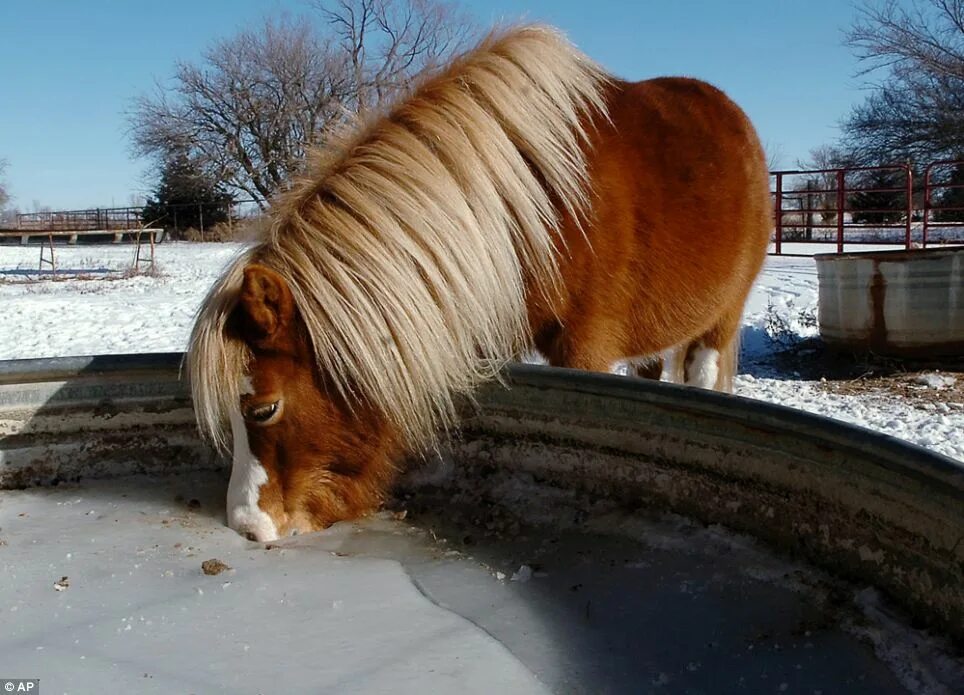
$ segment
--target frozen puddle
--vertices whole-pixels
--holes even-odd
[[[589,523],[571,497],[535,499],[534,505],[555,520],[552,525],[526,525],[480,498],[470,500],[457,490],[425,487],[410,499],[407,516],[390,514],[265,546],[249,542],[222,526],[224,478],[210,475],[92,481],[58,488],[3,492],[0,496],[0,676],[41,679],[42,693],[93,692],[569,693],[710,692],[904,692],[904,685],[920,692],[944,692],[935,677],[954,684],[959,662],[906,651],[907,635],[869,625],[850,594],[816,574],[769,558],[750,542],[677,520],[647,521],[597,509]],[[518,483],[498,493],[511,506],[514,495],[533,500]],[[215,558],[232,568],[209,577],[200,565]],[[890,661],[880,661],[881,644]]]

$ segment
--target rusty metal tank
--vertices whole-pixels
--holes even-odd
[[[815,256],[819,280],[819,323],[821,338],[831,346],[886,355],[913,357],[964,356],[964,247],[919,250],[824,254]]]

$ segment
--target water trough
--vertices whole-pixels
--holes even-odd
[[[485,692],[497,687],[512,692],[603,692],[757,690],[880,692],[960,690],[964,682],[964,468],[956,462],[882,435],[764,403],[640,380],[531,366],[513,366],[506,374],[507,389],[493,384],[467,412],[463,433],[437,460],[419,465],[403,483],[394,514],[282,541],[271,549],[251,543],[222,527],[225,464],[197,439],[177,354],[0,362],[0,557],[16,576],[0,586],[0,604],[9,627],[0,641],[0,667],[31,668],[51,680],[79,677],[90,686],[126,684],[143,692],[188,687],[197,691],[272,688],[280,658],[293,691],[371,692],[389,683],[396,692],[438,691]],[[432,641],[410,620],[412,681],[398,680],[398,670],[376,665],[398,646],[370,642],[378,627],[361,628],[367,600],[354,594],[359,612],[336,615],[350,599],[329,597],[342,580],[359,587],[367,576],[391,577],[398,566],[424,599],[458,617],[459,640]],[[169,594],[123,583],[128,572],[104,571],[103,562],[128,568],[125,547],[151,557],[157,576],[171,576]],[[231,595],[197,599],[206,579],[196,568],[204,555],[184,554],[190,544],[231,564]],[[325,625],[353,625],[371,660],[361,665],[343,655],[326,664],[325,651],[344,647],[344,634],[320,633],[303,619],[314,610]],[[190,675],[161,669],[142,614],[169,631],[153,638],[184,645],[180,664],[204,663]],[[329,579],[286,589],[302,600],[293,614],[257,602],[300,575]],[[100,621],[140,614],[146,647],[134,651],[129,637]],[[503,666],[475,668],[444,649],[471,642]],[[92,635],[100,662],[80,662],[81,634]],[[272,625],[265,643],[249,632],[251,622]],[[67,591],[50,588],[59,573],[75,577]],[[385,621],[401,608],[377,597]],[[209,628],[222,636],[216,644],[197,634]],[[86,504],[111,511],[79,517]],[[376,564],[341,565],[347,556]],[[242,642],[265,660],[237,650]],[[41,547],[56,548],[55,563]],[[171,619],[178,609],[194,618]]]

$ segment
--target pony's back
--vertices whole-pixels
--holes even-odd
[[[565,293],[554,306],[534,301],[529,308],[538,348],[555,364],[598,370],[609,369],[615,361],[652,356],[676,347],[682,369],[689,361],[692,384],[727,389],[736,364],[740,319],[745,299],[766,255],[772,219],[766,163],[762,148],[747,115],[718,89],[702,81],[684,78],[661,78],[634,83],[613,80],[604,91],[610,121],[598,123],[591,139],[590,178],[594,196],[591,224],[563,226],[569,252],[560,260]]]

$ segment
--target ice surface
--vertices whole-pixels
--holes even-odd
[[[675,518],[645,519],[567,494],[544,494],[536,484],[507,474],[484,493],[431,486],[412,492],[407,515],[384,513],[367,520],[266,545],[250,543],[222,525],[224,478],[211,474],[158,479],[132,478],[4,493],[0,500],[0,626],[0,672],[40,678],[46,692],[289,692],[378,693],[703,692],[776,690],[784,682],[795,692],[902,693],[900,680],[866,643],[841,627],[847,620],[879,631],[891,654],[899,654],[905,628],[860,619],[860,606],[838,600],[846,585],[763,552],[752,540]],[[958,663],[935,681],[926,661],[914,664],[915,683],[962,682]],[[519,523],[517,498],[526,498],[551,525]],[[207,577],[200,564],[214,558],[233,568]],[[525,565],[532,574],[526,583],[505,579]],[[53,584],[66,576],[70,585],[58,592]]]
[[[191,481],[166,480],[159,495],[156,481],[141,479],[92,484],[74,488],[4,492],[0,506],[2,580],[0,588],[0,673],[34,675],[46,693],[246,692],[417,693],[538,693],[546,690],[504,646],[468,621],[426,599],[398,561],[374,558],[348,558],[315,548],[268,549],[248,542],[221,524],[223,481],[212,476]],[[213,557],[234,568],[216,577],[203,575],[201,562]],[[197,513],[172,500],[177,488],[203,501]],[[53,583],[68,575],[70,586],[58,592]],[[94,517],[85,513],[91,505],[99,511]]]

